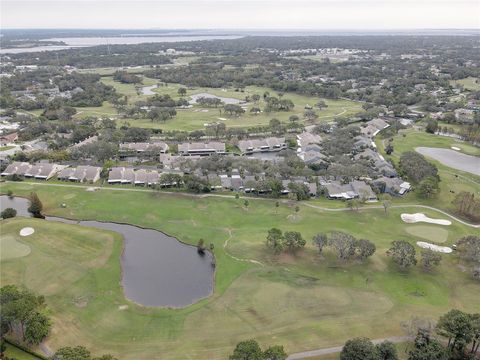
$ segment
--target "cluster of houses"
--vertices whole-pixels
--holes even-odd
[[[354,180],[346,183],[334,178],[312,177],[298,177],[291,179],[282,179],[283,190],[281,194],[288,194],[290,183],[305,185],[312,197],[323,193],[327,198],[349,200],[357,198],[367,201],[377,201],[376,193],[388,193],[401,196],[411,189],[410,184],[399,178],[392,164],[384,159],[375,149],[374,136],[390,125],[384,119],[378,118],[361,125],[361,135],[356,136],[351,155],[353,160],[367,162],[375,169],[379,177],[372,179]],[[171,154],[169,145],[162,141],[123,143],[119,145],[119,159],[124,160],[137,159],[143,156],[154,157],[163,164],[163,170],[129,167],[114,167],[109,171],[107,184],[127,184],[139,186],[174,186],[178,184],[164,182],[168,177],[162,177],[163,174],[171,174],[184,175],[178,164],[183,160],[194,159],[215,154],[227,155],[226,144],[220,141],[198,142],[184,142],[178,144],[178,155]],[[0,175],[4,177],[14,175],[42,180],[48,180],[56,175],[57,179],[65,181],[95,183],[100,180],[102,168],[88,165],[69,166],[45,163],[31,164],[20,162],[12,162]],[[265,188],[265,174],[241,174],[234,168],[229,174],[205,173],[196,170],[195,175],[209,184],[212,190],[228,190],[242,192],[268,193],[271,189]],[[322,136],[307,131],[297,135],[297,156],[308,165],[328,166],[328,157],[322,153]],[[237,145],[241,155],[248,156],[258,153],[278,152],[288,148],[285,137],[269,137],[261,139],[240,140]],[[97,137],[90,137],[87,142],[96,141]]]
[[[28,178],[33,178],[41,180],[47,180],[51,178],[62,168],[60,165],[48,163],[42,163],[32,164],[25,162],[13,162],[7,166],[5,170],[0,174],[0,176],[4,177],[9,176],[16,176]]]
[[[93,166],[85,166],[69,167],[65,165],[43,162],[32,164],[25,162],[13,162],[6,167],[6,168],[0,175],[1,177],[16,176],[26,178],[31,178],[39,180],[48,180],[52,178],[56,175],[59,180],[92,183],[99,181],[102,168]]]

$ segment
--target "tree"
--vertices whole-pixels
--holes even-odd
[[[314,110],[310,109],[306,109],[304,112],[304,117],[310,121],[312,121],[318,118],[318,115]]]
[[[180,87],[179,89],[178,87],[178,92],[179,96],[184,97],[187,93],[187,89],[184,87]]]
[[[271,130],[273,133],[277,133],[281,132],[282,128],[281,122],[277,119],[276,118],[272,118],[269,122],[269,126]]]
[[[405,241],[401,240],[392,242],[392,247],[387,251],[387,255],[391,256],[396,264],[400,266],[402,269],[406,269],[412,265],[416,265],[417,261],[415,257],[416,252],[414,247],[409,243]]]
[[[321,254],[324,247],[328,245],[328,238],[326,234],[324,233],[319,233],[313,237],[313,242],[318,248],[320,254]]]
[[[392,342],[388,341],[383,341],[383,342],[377,345],[376,346],[377,352],[380,360],[399,360],[397,350],[395,346]]]
[[[306,245],[306,241],[303,238],[300,232],[292,231],[289,231],[285,232],[284,237],[285,246],[290,252],[295,254],[298,250],[302,248]]]
[[[29,212],[33,214],[34,217],[42,217],[41,213],[43,209],[43,205],[35,191],[30,194],[30,205],[28,209]]]
[[[428,176],[421,181],[417,189],[418,190],[418,194],[423,198],[428,199],[433,198],[437,193],[439,189],[439,181],[437,177],[432,176]]]
[[[453,308],[451,311],[441,316],[437,324],[437,333],[442,336],[448,338],[448,347],[454,349],[463,350],[468,343],[473,339],[474,334],[470,316],[462,311]]]
[[[91,354],[89,350],[88,350],[83,346],[77,346],[75,347],[63,347],[57,350],[54,355],[52,359],[65,360],[91,360]]]
[[[244,201],[244,206],[247,210],[249,206],[249,202],[246,198]]]
[[[472,235],[468,235],[461,238],[457,243],[457,252],[462,259],[476,263],[480,264],[480,236]]]
[[[11,208],[7,208],[0,213],[1,218],[5,219],[10,218],[12,218],[16,216],[17,215],[17,211],[15,209]]]
[[[428,271],[432,269],[434,267],[432,266],[437,266],[441,263],[442,258],[440,254],[429,249],[425,249],[421,251],[421,256],[420,263],[424,270]]]
[[[95,357],[91,360],[119,360],[112,355],[110,354],[105,354],[99,357]]]
[[[358,199],[349,199],[345,204],[346,207],[353,211],[358,211],[359,207],[360,207],[360,203]]]
[[[321,109],[329,107],[328,106],[325,102],[324,100],[319,100],[315,105],[317,108],[321,110]]]
[[[263,360],[264,358],[263,353],[259,345],[256,341],[252,339],[253,340],[248,340],[240,342],[236,345],[233,354],[228,358],[231,360]]]
[[[387,155],[391,155],[394,151],[394,148],[392,144],[390,143],[385,147],[385,151]]]
[[[49,318],[45,315],[39,312],[32,312],[26,321],[25,339],[28,343],[37,345],[41,343],[49,334],[51,329],[51,322]]]
[[[340,232],[333,232],[329,240],[329,244],[336,250],[338,254],[338,258],[345,261],[351,258],[355,254],[356,246],[356,241],[354,237],[346,233]]]
[[[283,235],[281,230],[277,228],[273,228],[268,231],[266,244],[268,248],[272,250],[275,255],[277,255],[281,253],[284,249],[284,245],[283,240],[284,240]]]
[[[295,123],[298,122],[300,118],[298,117],[300,116],[293,114],[295,115],[291,115],[289,118],[289,120],[291,123]]]
[[[287,355],[283,347],[283,346],[278,345],[274,345],[266,349],[263,354],[263,359],[266,360],[285,360],[287,359]]]
[[[256,94],[253,94],[251,97],[251,99],[255,102],[253,103],[258,103],[258,102],[260,99],[260,95]]]
[[[226,104],[224,107],[224,111],[230,115],[233,115],[238,116],[244,113],[245,111],[240,105],[232,104]]]
[[[427,122],[427,124],[425,130],[426,132],[431,134],[435,134],[438,129],[438,123],[436,120],[430,119]]]
[[[473,336],[471,351],[471,353],[477,353],[480,346],[480,314],[478,313],[476,314],[471,314],[470,316],[472,328]]]
[[[280,205],[280,204],[277,200],[275,203],[275,212],[278,213],[278,209]]]
[[[438,170],[436,166],[427,161],[424,156],[413,151],[407,151],[402,154],[400,158],[399,164],[401,172],[404,174],[415,183],[418,183],[429,176],[438,177]]]
[[[358,337],[347,341],[344,346],[340,354],[340,360],[378,360],[379,356],[376,348],[372,342],[367,338],[362,338]]]
[[[375,244],[368,240],[364,239],[361,239],[355,242],[356,250],[358,257],[362,260],[364,260],[374,254],[376,250],[376,248]]]
[[[416,346],[410,351],[408,356],[408,360],[448,360],[449,358],[448,353],[440,343],[434,340],[430,340],[429,342],[422,346]]]
[[[476,220],[480,218],[480,199],[475,198],[475,194],[473,193],[462,191],[456,195],[452,203],[455,207],[458,213],[467,217],[473,220]]]
[[[204,254],[205,252],[206,246],[205,248],[205,243],[204,239],[200,238],[197,244],[197,252],[200,254]]]
[[[44,307],[44,296],[37,296],[33,293],[27,290],[20,290],[14,285],[8,285],[0,288],[0,301],[2,317],[1,318],[2,331],[8,331],[14,329],[16,325],[20,328],[23,340],[33,343],[37,343],[45,338],[48,334],[50,330],[50,320],[46,317],[42,311]]]

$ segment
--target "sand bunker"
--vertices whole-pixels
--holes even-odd
[[[451,225],[451,221],[442,219],[433,219],[428,217],[424,214],[422,213],[408,214],[403,213],[405,214],[401,214],[401,218],[404,222],[409,223],[423,222],[441,225]]]
[[[453,146],[452,145],[451,149],[456,151],[460,151],[461,149],[457,147]]]
[[[452,248],[448,247],[444,247],[440,246],[425,242],[417,242],[416,244],[420,247],[425,249],[429,249],[436,252],[446,253],[450,253],[452,252]]]
[[[34,229],[30,227],[26,227],[21,229],[19,234],[23,237],[31,235],[34,233]]]
[[[86,191],[90,192],[94,192],[98,190],[100,188],[96,187],[88,187],[87,186]]]

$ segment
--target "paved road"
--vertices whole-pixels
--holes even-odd
[[[394,205],[389,208],[422,208],[438,212],[464,225],[474,228],[480,228],[480,224],[471,224],[460,219],[442,210],[429,206],[417,204],[403,204],[401,205]],[[179,192],[160,191],[159,193],[163,194],[180,196],[205,198],[207,197],[234,198],[234,195],[210,194],[194,194]],[[42,182],[31,182],[25,181],[20,183],[23,184],[45,186],[76,188],[82,188],[86,189],[93,186],[67,184],[63,184]],[[156,192],[156,190],[135,188],[113,187],[102,187],[95,187],[102,190],[115,191],[151,192]],[[330,208],[318,206],[304,201],[302,204],[309,207],[324,211],[334,212],[353,211],[347,208]],[[359,207],[359,210],[383,209],[383,206],[377,205]],[[249,198],[249,200],[264,201],[270,201],[273,199],[267,198]],[[281,200],[282,203],[288,202],[288,200]]]
[[[290,354],[287,358],[287,360],[292,360],[303,359],[318,356],[341,352],[343,346],[337,346],[339,347],[334,347],[312,350],[296,353]],[[371,341],[375,344],[380,343],[384,341],[389,341],[395,343],[399,343],[409,341],[413,338],[406,336],[401,337],[392,337],[380,339],[375,339]]]

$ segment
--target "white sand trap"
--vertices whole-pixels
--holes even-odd
[[[88,187],[87,186],[86,191],[90,192],[94,192],[98,190],[100,188],[96,187]]]
[[[450,148],[456,151],[460,151],[461,149],[457,147],[453,146]]]
[[[120,311],[127,310],[128,309],[128,305],[120,305],[118,308]]]
[[[409,223],[423,222],[441,225],[451,225],[451,221],[442,219],[433,219],[428,217],[424,214],[422,213],[408,214],[403,213],[405,214],[401,214],[401,218],[404,222]]]
[[[447,253],[451,253],[453,248],[440,246],[425,242],[417,242],[416,244],[420,247],[425,249],[429,249],[436,252]]]
[[[227,119],[222,117],[218,117],[217,119],[223,121],[227,121]]]
[[[23,237],[31,235],[34,233],[34,229],[30,227],[26,227],[21,229],[19,234]]]

